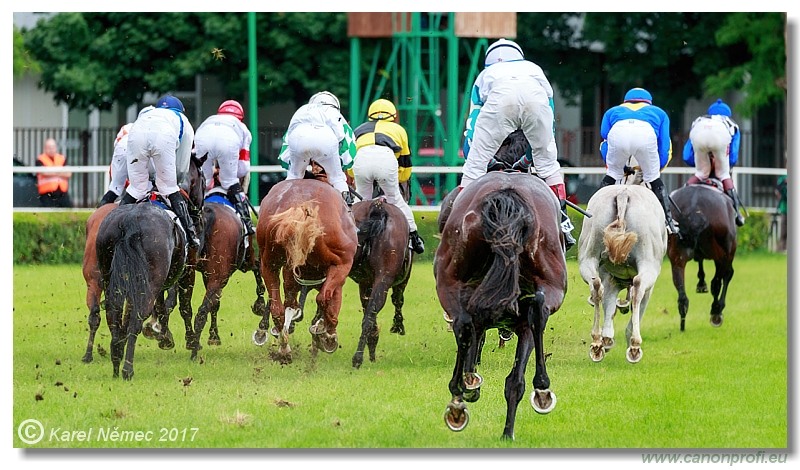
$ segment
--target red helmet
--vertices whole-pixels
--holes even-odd
[[[234,100],[227,100],[220,105],[218,109],[218,114],[228,114],[232,115],[236,117],[242,122],[244,117],[243,109],[240,103]]]

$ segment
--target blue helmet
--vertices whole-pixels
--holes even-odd
[[[714,103],[709,106],[708,111],[708,115],[721,115],[731,117],[731,108],[720,99],[717,99]]]
[[[626,94],[625,93],[624,102],[644,102],[652,105],[652,97],[650,93],[646,90],[642,88],[631,88]]]
[[[181,101],[177,98],[171,95],[167,94],[158,99],[156,106],[158,108],[171,108],[181,112],[185,112],[185,109]]]

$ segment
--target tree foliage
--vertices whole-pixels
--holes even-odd
[[[30,52],[25,48],[23,34],[15,25],[13,29],[13,77],[21,77],[28,73],[39,73],[41,69],[38,63],[32,58]]]

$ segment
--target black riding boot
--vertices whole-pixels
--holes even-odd
[[[614,180],[614,178],[609,175],[605,175],[601,182],[601,188],[609,185],[613,185],[616,184],[616,180]]]
[[[253,227],[250,213],[250,209],[245,195],[239,183],[237,183],[228,188],[227,197],[234,206],[241,219],[246,231],[247,236],[255,234],[255,230]]]
[[[416,230],[409,233],[411,249],[418,254],[422,254],[424,251],[424,242]]]
[[[672,217],[670,204],[667,201],[664,191],[664,187],[662,179],[658,178],[650,183],[651,189],[659,201],[665,213],[666,223],[670,234],[679,234],[679,230]]]
[[[729,196],[732,200],[734,209],[736,216],[735,221],[736,225],[740,227],[744,225],[745,221],[744,218],[740,212],[740,202],[737,194],[735,188],[730,189],[725,191],[725,194]]]
[[[118,198],[117,194],[110,190],[103,195],[103,196],[96,207],[99,208],[106,204],[112,203]]]
[[[351,208],[354,202],[352,195],[349,191],[343,191],[341,194],[349,209],[350,208]]]
[[[575,245],[576,241],[573,236],[571,232],[574,228],[574,227],[566,212],[566,200],[560,200],[561,214],[561,219],[560,223],[563,234],[564,232],[565,244],[565,251],[568,251],[571,247]]]
[[[136,199],[132,197],[129,193],[125,192],[124,192],[122,197],[120,201],[120,206],[127,204],[134,204],[138,201]]]
[[[199,247],[199,240],[197,236],[193,222],[189,214],[186,202],[180,192],[175,192],[167,196],[171,204],[173,212],[177,215],[186,233],[188,243],[190,247],[195,248]]]

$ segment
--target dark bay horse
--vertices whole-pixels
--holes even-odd
[[[505,383],[507,410],[503,438],[513,439],[517,407],[525,392],[525,372],[531,352],[535,349],[535,370],[531,403],[537,413],[550,413],[557,402],[546,369],[543,339],[548,318],[560,308],[567,290],[567,274],[562,233],[559,224],[559,203],[551,189],[539,178],[520,173],[489,172],[465,188],[454,202],[450,216],[446,222],[434,260],[436,288],[441,305],[451,319],[458,351],[449,387],[452,397],[444,417],[447,426],[454,431],[463,430],[470,419],[464,401],[473,402],[479,399],[482,379],[476,370],[485,331],[492,328],[507,328],[518,336],[515,361]]]
[[[685,319],[689,306],[689,300],[685,291],[685,266],[689,260],[697,261],[699,266],[697,292],[701,293],[708,292],[703,267],[703,260],[713,260],[716,268],[711,284],[711,293],[713,297],[710,314],[710,321],[713,327],[721,326],[723,319],[723,313],[728,286],[734,275],[733,262],[737,246],[737,228],[735,224],[735,213],[731,199],[715,186],[707,184],[696,184],[679,188],[670,194],[673,216],[679,223],[681,237],[669,235],[667,253],[671,263],[673,282],[678,292],[678,309],[681,317],[680,328],[683,332],[685,328]]]
[[[153,203],[144,202],[116,207],[101,222],[96,239],[98,265],[103,281],[107,322],[112,336],[110,349],[114,377],[119,376],[119,367],[124,353],[125,362],[122,368],[122,379],[130,380],[134,375],[133,362],[136,341],[140,332],[149,329],[159,341],[159,346],[165,350],[175,346],[168,329],[169,311],[165,303],[165,291],[183,279],[186,264],[196,258],[196,250],[187,250],[186,236],[179,222],[165,210]],[[204,179],[200,170],[202,162],[193,156],[190,163],[187,194],[190,207],[202,208],[203,201]]]
[[[358,230],[358,247],[349,277],[358,283],[361,302],[363,310],[362,330],[357,349],[352,359],[353,367],[358,368],[362,365],[365,344],[369,349],[369,360],[375,362],[375,352],[379,337],[377,322],[377,315],[384,306],[389,289],[392,289],[391,299],[395,309],[393,323],[390,332],[405,335],[402,311],[404,300],[404,292],[411,274],[414,253],[409,248],[409,228],[407,220],[400,209],[380,198],[362,201],[353,205],[352,210]]]
[[[272,187],[261,203],[256,233],[260,256],[260,268],[269,296],[269,309],[274,325],[279,331],[279,351],[275,357],[282,363],[291,362],[291,350],[288,341],[292,321],[302,315],[302,306],[297,302],[301,286],[314,286],[319,291],[316,300],[320,318],[316,319],[309,329],[314,347],[332,354],[338,347],[337,326],[342,300],[342,290],[352,266],[358,243],[355,223],[340,194],[330,184],[314,179],[283,180]],[[269,319],[265,313],[253,337],[254,344],[263,345],[267,340]],[[284,301],[281,297],[281,273],[283,281]]]
[[[204,228],[201,238],[202,249],[195,268],[202,276],[206,292],[201,305],[195,316],[193,331],[187,343],[187,348],[192,350],[192,359],[196,358],[197,352],[201,349],[200,338],[209,314],[211,315],[208,345],[220,345],[221,341],[217,326],[217,315],[223,290],[226,286],[231,276],[238,270],[244,273],[253,272],[256,284],[256,299],[252,307],[253,313],[261,317],[266,316],[266,304],[264,298],[265,288],[260,271],[260,263],[254,251],[255,237],[246,235],[240,218],[225,194],[212,192],[206,197],[202,213],[204,224]]]

